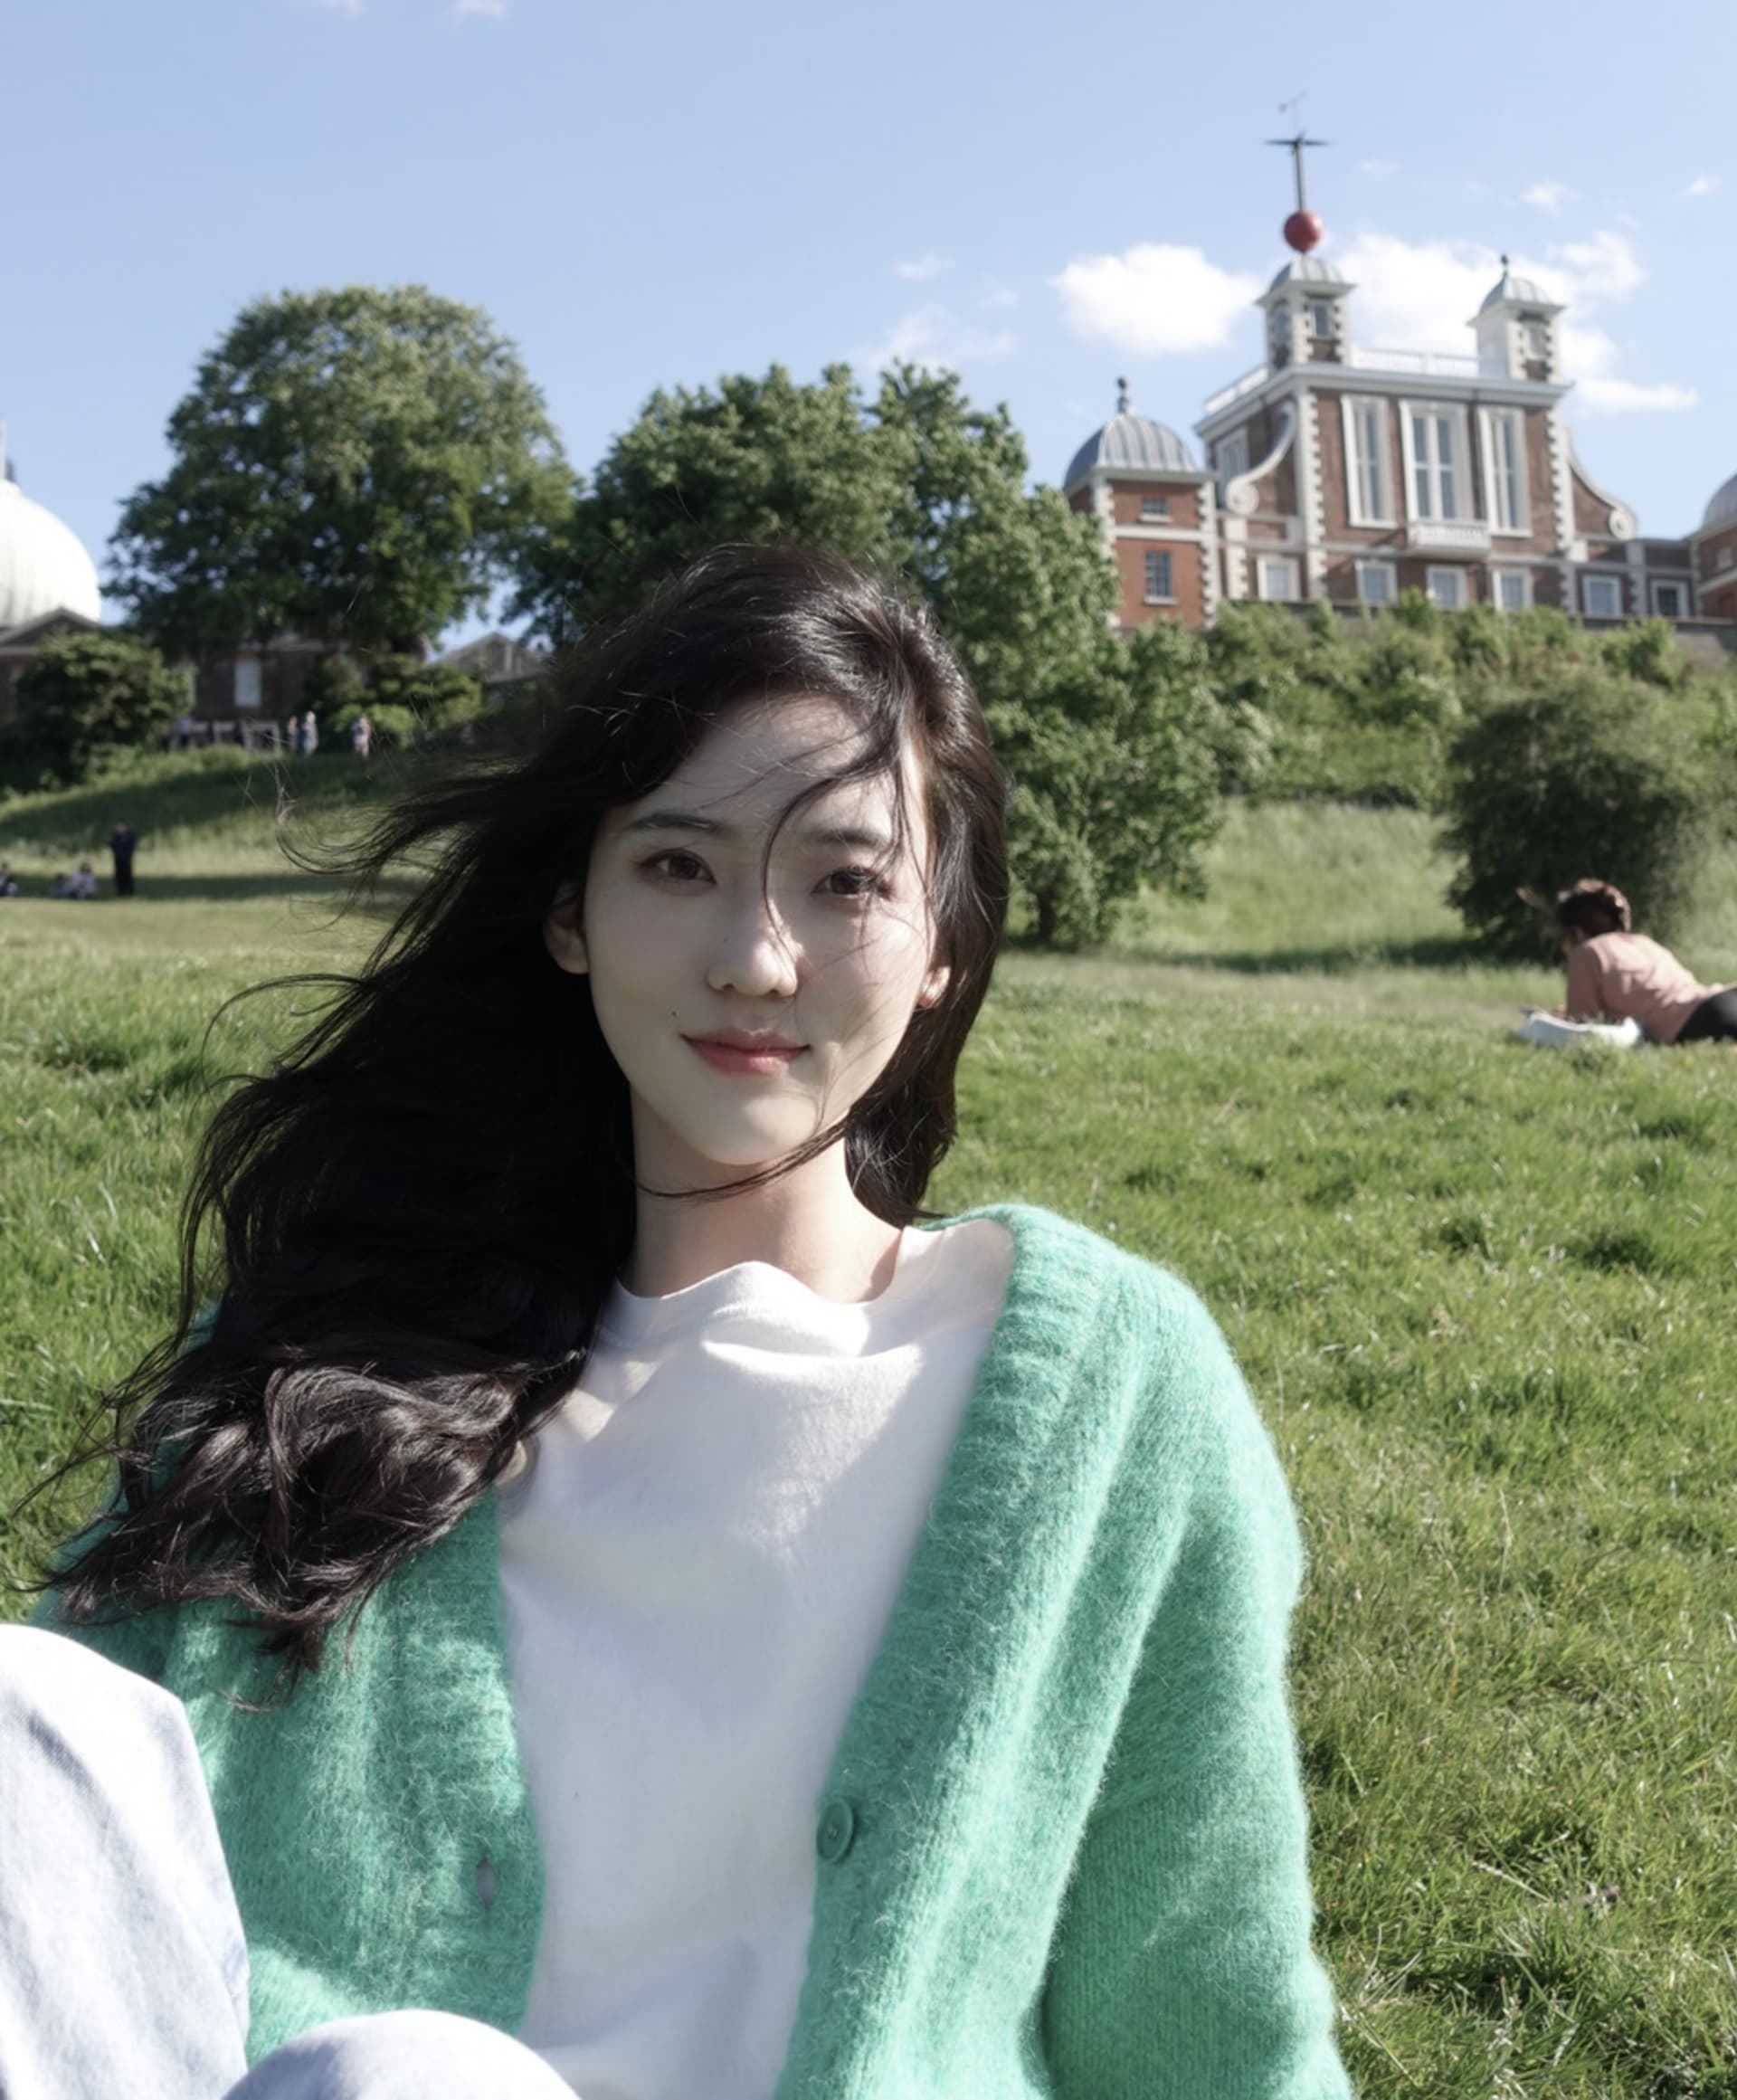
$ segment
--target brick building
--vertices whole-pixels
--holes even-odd
[[[1365,346],[1356,338],[1352,286],[1324,259],[1303,251],[1285,264],[1262,296],[1265,362],[1210,396],[1196,425],[1201,461],[1173,430],[1133,413],[1124,381],[1115,415],[1078,450],[1063,485],[1072,508],[1098,518],[1121,584],[1120,625],[1168,618],[1204,625],[1225,599],[1381,606],[1413,587],[1445,607],[1551,605],[1592,622],[1665,616],[1686,631],[1737,622],[1737,476],[1714,495],[1699,531],[1682,541],[1641,537],[1633,510],[1594,481],[1577,458],[1563,409],[1572,385],[1561,376],[1559,305],[1506,267],[1468,324],[1474,340],[1464,355]],[[1320,223],[1299,210],[1305,238],[1293,245],[1313,246]]]

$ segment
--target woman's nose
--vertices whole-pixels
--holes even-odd
[[[707,972],[710,988],[752,997],[793,996],[797,989],[799,972],[797,953],[789,929],[769,899],[756,898],[732,915],[718,941]]]

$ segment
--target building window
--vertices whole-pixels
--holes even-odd
[[[1264,557],[1258,563],[1258,594],[1261,599],[1273,602],[1295,602],[1299,596],[1296,562],[1289,557]]]
[[[1316,339],[1330,339],[1337,337],[1338,331],[1335,311],[1333,302],[1326,300],[1312,300],[1307,304],[1311,332]]]
[[[261,705],[262,689],[261,660],[249,656],[235,659],[233,670],[233,703],[237,711],[257,710]]]
[[[1355,565],[1357,596],[1363,604],[1386,605],[1392,603],[1396,595],[1394,569],[1391,564],[1381,561],[1360,561]]]
[[[1582,601],[1585,615],[1607,619],[1622,617],[1621,586],[1619,579],[1613,576],[1588,575],[1582,580]]]
[[[1379,398],[1345,397],[1342,410],[1346,451],[1350,522],[1354,526],[1390,525],[1395,522],[1392,506],[1392,480],[1389,446],[1389,423],[1386,403]]]
[[[1716,567],[1723,570],[1732,567],[1737,560],[1737,547],[1726,544],[1718,549]]]
[[[1653,610],[1656,616],[1675,620],[1688,617],[1687,588],[1682,583],[1657,581],[1652,584]]]
[[[1408,404],[1403,424],[1413,519],[1429,521],[1457,519],[1465,516],[1463,411],[1454,406]]]
[[[1145,598],[1148,603],[1173,601],[1172,556],[1169,551],[1148,550],[1145,555]]]
[[[1532,578],[1530,571],[1510,569],[1495,571],[1495,601],[1500,610],[1505,613],[1523,611],[1532,604]]]
[[[1549,330],[1546,323],[1536,319],[1523,322],[1524,355],[1530,361],[1547,362],[1549,356]]]
[[[1523,412],[1516,409],[1492,409],[1485,412],[1484,423],[1486,479],[1489,489],[1489,519],[1495,532],[1523,537],[1529,530],[1529,518]]]
[[[1430,600],[1442,610],[1458,610],[1465,603],[1464,573],[1457,566],[1430,566],[1426,571],[1426,590]]]
[[[1239,430],[1216,442],[1213,450],[1214,463],[1221,482],[1245,473],[1248,468],[1247,430]]]
[[[1149,495],[1141,497],[1139,510],[1140,520],[1144,522],[1167,521],[1171,516],[1171,504],[1168,497]]]

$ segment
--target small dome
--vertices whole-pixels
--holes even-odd
[[[1737,475],[1733,475],[1722,485],[1708,502],[1702,523],[1702,530],[1737,521]]]
[[[1504,257],[1503,275],[1483,300],[1479,309],[1480,314],[1505,302],[1560,311],[1533,280],[1512,275]]]
[[[1118,398],[1118,412],[1080,447],[1068,468],[1063,487],[1068,489],[1096,467],[1108,470],[1168,470],[1191,473],[1199,470],[1184,441],[1171,428],[1131,411],[1125,391]]]
[[[1267,289],[1267,297],[1288,285],[1300,283],[1317,288],[1351,289],[1331,264],[1316,254],[1295,254],[1277,271]]]
[[[64,608],[96,622],[100,617],[100,589],[97,569],[77,536],[58,517],[24,495],[9,478],[0,478],[0,633]]]

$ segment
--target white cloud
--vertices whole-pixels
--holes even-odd
[[[1500,274],[1501,257],[1479,242],[1448,240],[1412,243],[1396,236],[1363,231],[1336,258],[1345,278],[1356,286],[1357,325],[1362,338],[1373,346],[1466,352],[1472,347],[1466,325]],[[1675,383],[1641,384],[1620,375],[1618,343],[1594,317],[1604,308],[1626,304],[1647,279],[1633,241],[1624,233],[1604,229],[1582,240],[1549,244],[1541,258],[1512,257],[1513,274],[1535,280],[1546,296],[1565,308],[1560,325],[1565,374],[1577,382],[1573,404],[1592,413],[1681,410],[1696,404],[1694,391]]]
[[[1218,269],[1199,248],[1139,243],[1118,255],[1100,255],[1071,262],[1049,282],[1060,296],[1065,324],[1075,336],[1134,354],[1161,355],[1223,347],[1261,287],[1255,277]]]
[[[1618,378],[1588,378],[1581,381],[1574,396],[1587,407],[1605,413],[1645,412],[1674,412],[1692,409],[1699,404],[1696,389],[1675,383],[1642,384]]]
[[[1356,172],[1374,179],[1384,179],[1398,172],[1400,164],[1390,160],[1372,158],[1358,161]]]
[[[1684,198],[1690,199],[1703,197],[1713,194],[1723,186],[1723,178],[1717,176],[1703,174],[1693,179],[1681,193]]]
[[[1577,200],[1579,193],[1567,185],[1558,181],[1545,181],[1533,185],[1521,194],[1521,202],[1533,205],[1552,216],[1557,215],[1564,204]]]
[[[455,21],[472,19],[488,20],[504,20],[509,13],[510,0],[452,0],[452,16]]]
[[[943,308],[928,307],[904,315],[880,341],[857,350],[852,361],[875,372],[901,362],[934,368],[954,368],[966,362],[1000,358],[1013,354],[1017,347],[1015,337],[1006,330],[989,332],[961,329],[952,314]]]
[[[302,0],[303,5],[314,6],[321,11],[354,16],[362,14],[365,9],[366,0]]]
[[[954,259],[929,252],[913,260],[897,263],[895,269],[896,275],[904,280],[914,281],[929,281],[949,273],[954,267]]]

